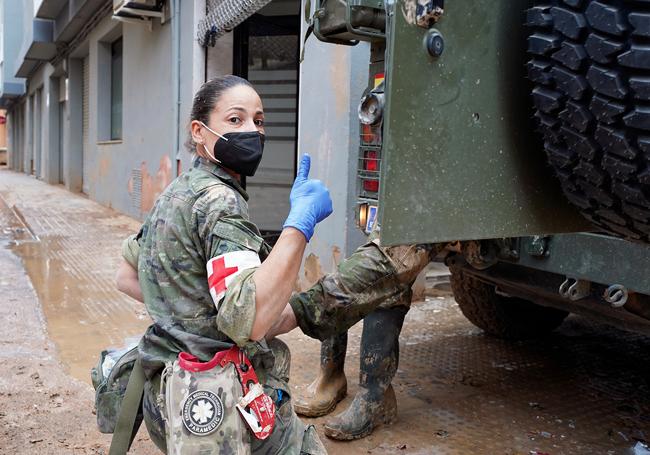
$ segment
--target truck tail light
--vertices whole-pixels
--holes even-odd
[[[369,193],[378,193],[379,189],[379,177],[381,164],[380,151],[371,149],[362,149],[362,153],[359,165],[359,176],[361,180],[361,187],[364,192]]]
[[[374,127],[370,125],[361,124],[361,142],[365,145],[380,145],[381,140],[378,128]]]
[[[367,234],[370,234],[377,221],[378,211],[378,206],[375,204],[370,204],[366,202],[361,202],[358,206],[358,212],[357,219],[358,227]]]
[[[369,206],[367,203],[362,203],[358,205],[358,217],[357,219],[358,223],[358,227],[364,231],[367,224],[368,210]]]
[[[365,151],[364,154],[363,166],[363,170],[367,171],[378,172],[379,170],[378,152],[373,150]]]
[[[375,193],[379,191],[379,180],[372,180],[366,179],[364,180],[363,181],[363,189],[368,192],[375,192]]]

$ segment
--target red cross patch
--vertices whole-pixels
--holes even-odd
[[[209,290],[215,305],[218,309],[221,300],[224,296],[228,288],[235,278],[243,271],[247,269],[259,266],[261,263],[259,257],[255,252],[248,250],[225,253],[209,260],[206,266],[207,269]]]

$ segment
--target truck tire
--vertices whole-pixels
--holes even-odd
[[[503,296],[496,293],[496,286],[479,280],[468,274],[460,271],[454,271],[451,276],[451,285],[455,299],[465,317],[472,323],[490,335],[507,339],[525,339],[539,337],[552,331],[560,325],[569,313],[557,309],[540,306],[520,298]]]
[[[620,237],[650,243],[650,4],[646,1],[598,0],[535,0],[533,7],[526,12],[526,21],[529,28],[527,74],[533,84],[532,95],[538,129],[542,134],[549,163],[554,170],[568,199],[597,227]]]

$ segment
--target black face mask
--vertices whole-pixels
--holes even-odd
[[[221,135],[203,124],[206,129],[219,137],[214,146],[214,155],[210,157],[218,163],[227,168],[241,175],[253,177],[262,159],[265,136],[257,131],[241,132],[232,132]],[[206,146],[204,146],[209,156],[210,154]]]

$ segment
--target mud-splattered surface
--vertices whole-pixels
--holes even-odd
[[[328,443],[330,453],[507,454],[624,454],[640,440],[650,439],[650,338],[624,332],[577,318],[569,318],[557,332],[542,340],[523,342],[508,342],[485,336],[466,321],[451,298],[439,297],[415,304],[407,317],[401,339],[400,367],[395,382],[399,411],[397,424],[380,429],[366,439],[349,443]],[[295,358],[308,362],[303,368],[293,368],[294,384],[308,384],[315,375],[317,345],[292,344]],[[337,407],[336,413],[344,409],[355,392],[358,367],[358,330],[354,330],[348,352],[347,379],[353,386],[347,399]],[[318,425],[328,418],[314,419]]]
[[[87,364],[96,360],[99,352],[108,346],[121,346],[125,343],[138,341],[129,339],[143,331],[150,324],[144,308],[116,291],[110,273],[103,277],[103,268],[108,261],[91,253],[94,248],[90,239],[76,239],[62,236],[45,236],[36,242],[31,241],[18,243],[12,249],[22,260],[25,269],[36,291],[47,321],[49,335],[58,348],[61,359],[73,377],[91,383]]]
[[[369,453],[450,454],[627,454],[637,441],[650,440],[650,338],[624,332],[571,317],[557,332],[542,340],[512,343],[486,337],[463,318],[448,293],[430,291],[426,301],[416,303],[407,318],[401,340],[401,365],[394,383],[399,405],[398,423],[380,428],[368,438],[346,444],[323,439],[331,454]],[[0,296],[0,317],[4,324],[0,336],[0,453],[58,454],[107,453],[109,437],[97,433],[92,412],[93,391],[85,381],[100,349],[139,333],[148,322],[139,305],[120,295],[111,286],[119,254],[120,239],[137,228],[139,223],[70,193],[23,176],[0,170]],[[318,374],[319,343],[296,332],[283,337],[292,348],[292,386],[297,394]],[[344,410],[357,389],[358,355],[361,327],[351,330],[346,369],[350,393],[334,413]],[[132,453],[157,453],[142,431]],[[324,418],[310,420],[321,431]]]

